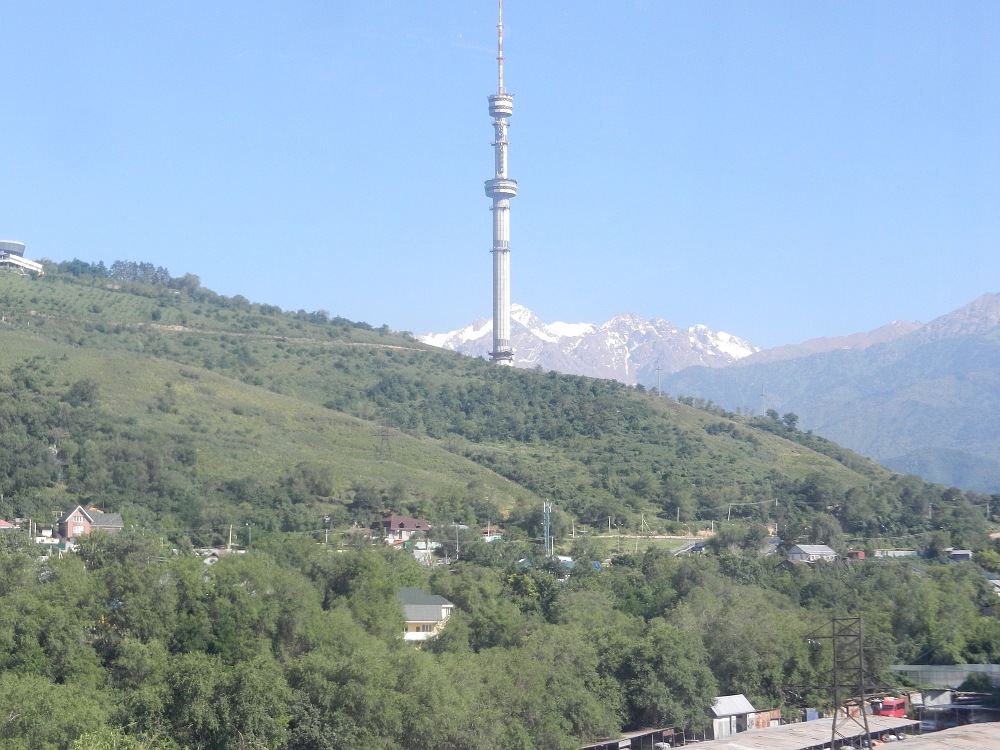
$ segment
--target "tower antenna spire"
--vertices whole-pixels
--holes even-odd
[[[504,61],[503,48],[503,31],[502,10],[503,0],[498,0],[498,55],[497,59],[498,63],[498,94],[505,94],[503,79],[503,65]]]
[[[513,112],[513,95],[505,90],[503,76],[503,37],[502,0],[498,0],[498,92],[489,96],[489,114],[493,118],[495,159],[494,178],[485,182],[485,194],[492,199],[493,225],[493,337],[493,350],[490,355],[492,361],[502,366],[512,366],[514,362],[514,353],[511,346],[510,287],[510,199],[516,195],[517,183],[508,176],[508,142],[507,138],[509,119]]]

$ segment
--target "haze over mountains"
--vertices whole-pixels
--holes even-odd
[[[760,410],[763,387],[765,408],[798,413],[801,425],[900,472],[916,474],[937,483],[988,492],[1000,491],[1000,295],[989,293],[922,326],[898,321],[868,334],[822,340],[762,352],[746,357],[723,370],[695,367],[664,377],[664,391],[711,399],[728,409]]]
[[[934,482],[985,492],[1000,491],[1000,297],[989,292],[966,306],[926,323],[898,320],[868,332],[819,339],[763,350],[740,338],[702,326],[683,329],[661,319],[645,320],[632,314],[621,314],[602,325],[556,323],[547,325],[521,305],[514,305],[513,339],[517,366],[608,378],[656,387],[658,362],[663,392],[710,399],[729,410],[758,413],[765,409],[798,413],[802,426],[903,473],[916,474]],[[481,319],[458,331],[422,336],[420,341],[477,357],[486,355],[491,345],[491,320]]]

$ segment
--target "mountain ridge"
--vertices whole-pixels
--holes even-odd
[[[721,367],[761,350],[742,339],[724,332],[714,332],[702,324],[683,329],[661,318],[646,320],[633,313],[621,313],[602,324],[556,322],[547,325],[527,308],[513,303],[511,312],[512,324],[512,345],[515,355],[515,366],[525,368],[540,367],[562,373],[614,379],[631,385],[653,376],[655,382],[657,367],[663,372],[674,372],[693,365]],[[451,332],[418,336],[420,342],[476,357],[486,357],[492,346],[492,320],[480,317],[471,324]]]
[[[673,392],[712,400],[730,409],[752,410],[759,402],[752,396],[764,388],[766,407],[800,415],[801,425],[898,471],[911,473],[942,484],[984,492],[1000,492],[1000,294],[988,293],[903,335],[862,348],[834,349],[800,357],[767,361],[747,361],[719,371],[696,367],[668,375],[663,386]]]

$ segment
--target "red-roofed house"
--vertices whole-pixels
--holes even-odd
[[[388,541],[407,541],[415,534],[419,532],[426,532],[431,527],[428,523],[411,517],[392,515],[373,524],[373,528],[382,528]]]
[[[111,532],[121,531],[124,527],[121,515],[116,513],[105,513],[94,508],[85,509],[81,506],[77,506],[72,510],[65,513],[58,519],[60,537],[67,539],[75,539],[89,534],[92,530],[99,529]]]
[[[0,519],[0,531],[5,530],[15,530],[20,528],[19,526],[8,522],[4,520]]]

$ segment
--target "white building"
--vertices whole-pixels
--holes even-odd
[[[397,596],[397,600],[402,604],[406,624],[404,632],[404,640],[411,641],[420,641],[427,640],[435,636],[444,626],[451,613],[454,605],[443,597],[436,595],[427,594],[417,588],[411,587],[403,587]]]
[[[789,550],[788,557],[789,561],[802,561],[806,562],[825,561],[832,561],[837,559],[838,555],[833,549],[826,545],[795,545]]]
[[[23,272],[32,272],[40,275],[44,275],[43,264],[23,258],[25,247],[24,243],[13,241],[0,241],[0,268],[10,268]]]

